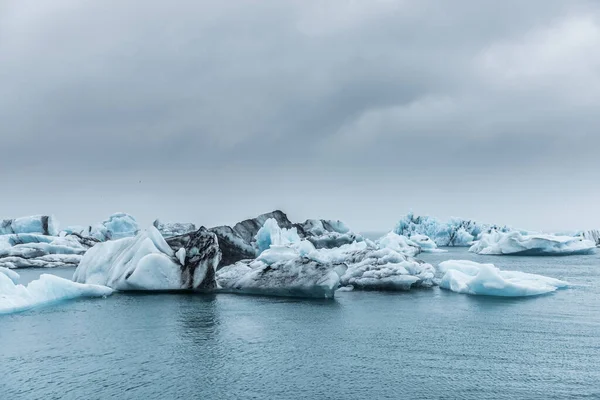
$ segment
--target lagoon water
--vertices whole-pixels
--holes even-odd
[[[433,288],[402,293],[338,292],[334,301],[290,299],[228,295],[154,294],[116,294],[106,299],[83,299],[0,317],[0,398],[5,399],[295,399],[427,399],[448,398],[471,399],[545,399],[600,398],[600,255],[564,257],[489,257],[470,254],[464,249],[451,249],[449,253],[420,255],[431,264],[450,259],[470,259],[481,262],[492,262],[502,269],[532,272],[567,280],[576,286],[544,296],[515,299],[468,296]],[[71,277],[73,270],[19,270],[25,283],[45,272]]]

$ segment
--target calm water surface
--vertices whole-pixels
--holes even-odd
[[[198,398],[221,399],[426,399],[449,398],[472,399],[545,399],[600,398],[600,255],[568,257],[488,257],[472,255],[461,249],[442,254],[421,256],[432,264],[448,259],[468,259],[494,263],[501,268],[538,273],[570,281],[578,286],[549,295],[525,299],[500,299],[454,294],[437,288],[403,293],[338,292],[335,301],[297,300],[229,295],[116,294],[106,299],[85,299],[0,317],[0,399],[183,399]],[[41,270],[19,271],[25,281],[37,278]],[[42,271],[70,277],[73,270]]]

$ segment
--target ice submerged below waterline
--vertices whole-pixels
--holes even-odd
[[[521,297],[541,295],[553,292],[558,289],[568,287],[570,283],[560,280],[540,275],[514,271],[503,271],[491,264],[482,264],[466,260],[449,260],[439,264],[438,272],[443,275],[438,283],[441,288],[464,294],[507,297]]]
[[[113,293],[112,289],[105,286],[78,283],[50,274],[42,274],[38,279],[31,282],[26,286],[18,284],[19,275],[13,271],[0,269],[0,314],[6,314],[24,311],[36,307],[50,304],[62,301],[85,297],[104,297]]]

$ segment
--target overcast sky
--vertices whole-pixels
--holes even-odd
[[[96,223],[117,210],[132,213],[144,226],[156,218],[193,222],[209,226],[232,223],[280,207],[295,221],[313,217],[345,220],[354,230],[388,230],[408,210],[440,217],[461,216],[528,229],[556,230],[600,227],[600,3],[594,1],[516,0],[494,1],[466,0],[261,1],[134,0],[0,0],[0,218],[43,213],[54,214],[63,225]]]

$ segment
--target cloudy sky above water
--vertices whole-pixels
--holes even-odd
[[[409,210],[441,217],[462,216],[529,229],[555,230],[600,227],[600,3],[594,1],[508,0],[503,2],[410,0],[248,1],[149,0],[142,3],[131,0],[77,1],[0,0],[0,167],[0,218],[51,212],[64,224],[91,224],[116,211],[127,211],[147,225],[156,217],[168,220],[191,221],[209,226],[230,223],[281,207],[294,221],[312,217],[342,219],[356,230],[388,230]]]

